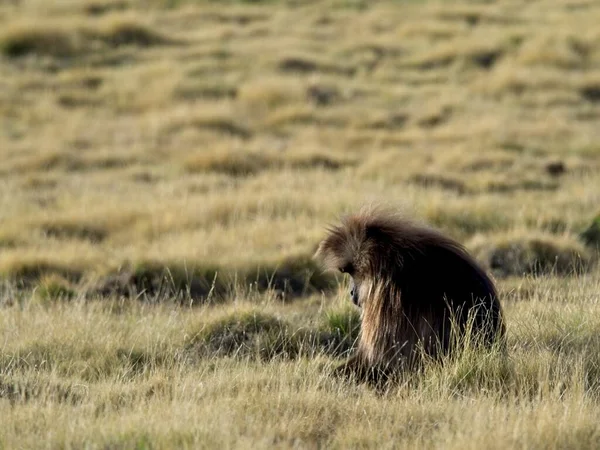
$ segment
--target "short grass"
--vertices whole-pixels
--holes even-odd
[[[58,2],[26,0],[0,3],[0,78],[0,325],[3,338],[0,354],[0,447],[103,448],[235,447],[596,448],[599,442],[597,387],[598,228],[600,205],[600,60],[599,3],[585,0],[508,1],[311,1],[73,0]],[[506,363],[484,355],[466,355],[443,370],[435,368],[384,395],[333,380],[327,373],[352,347],[357,317],[335,279],[322,275],[310,258],[328,223],[369,201],[392,203],[464,242],[499,280],[508,317],[511,359]]]

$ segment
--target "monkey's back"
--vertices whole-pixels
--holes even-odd
[[[482,268],[456,243],[451,246],[439,245],[434,242],[421,246],[418,252],[411,252],[400,272],[396,281],[400,288],[402,307],[408,321],[417,322],[424,320],[428,321],[431,332],[435,334],[442,345],[443,350],[447,350],[450,343],[450,330],[454,329],[460,333],[465,333],[467,326],[481,337],[484,344],[491,345],[495,339],[504,335],[501,309],[496,289],[492,281]]]

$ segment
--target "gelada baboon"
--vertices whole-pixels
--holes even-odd
[[[388,378],[406,368],[423,361],[423,357],[439,358],[457,345],[465,345],[465,337],[469,336],[471,341],[491,347],[494,342],[503,342],[505,333],[501,308],[493,282],[460,244],[433,229],[414,223],[388,209],[377,207],[369,207],[343,219],[341,225],[328,228],[328,234],[318,247],[315,257],[321,260],[326,268],[348,274],[352,277],[351,297],[362,313],[360,336],[356,354],[336,371],[370,380]]]

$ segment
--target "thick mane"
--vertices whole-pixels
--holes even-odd
[[[370,267],[374,262],[387,262],[386,267],[371,267],[374,275],[381,271],[390,269],[389,265],[402,266],[405,261],[409,262],[411,258],[423,253],[424,248],[434,246],[450,252],[472,264],[476,264],[461,244],[446,237],[437,231],[424,225],[416,223],[391,210],[378,207],[366,207],[357,213],[343,218],[340,225],[331,226],[327,229],[328,235],[320,244],[315,256],[322,260],[327,269],[338,270],[348,263],[354,256],[360,255],[371,258]],[[376,261],[371,257],[374,252],[387,255],[387,258],[378,257]],[[367,249],[364,244],[371,244]]]
[[[370,276],[380,276],[393,274],[424,256],[427,251],[444,252],[448,257],[452,255],[469,266],[483,278],[487,278],[485,272],[468,252],[462,244],[444,235],[435,229],[415,222],[389,209],[370,206],[362,209],[357,213],[343,218],[340,225],[331,226],[327,229],[328,235],[319,245],[315,257],[321,260],[328,270],[341,270],[352,262],[356,265],[355,269],[368,270]]]
[[[326,268],[334,270],[342,268],[346,263],[364,250],[364,244],[369,241],[382,248],[403,248],[407,250],[411,245],[410,240],[399,241],[398,236],[410,236],[411,224],[393,212],[383,209],[363,208],[359,213],[342,218],[341,225],[330,226],[327,230],[327,236],[320,244],[315,257],[322,260]]]
[[[361,211],[357,214],[349,217],[342,222],[347,230],[355,230],[352,234],[356,240],[362,239],[362,243],[371,242],[370,256],[375,260],[388,263],[372,273],[375,275],[382,270],[391,270],[409,265],[411,261],[419,258],[429,249],[438,249],[463,261],[484,275],[483,271],[462,244],[444,235],[437,230],[426,225],[417,223],[393,211],[381,208],[369,208]],[[386,254],[387,258],[375,257],[374,249],[378,255]]]

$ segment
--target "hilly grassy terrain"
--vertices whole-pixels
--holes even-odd
[[[296,1],[89,0],[13,0],[0,5],[0,448],[490,448],[598,448],[600,444],[600,270],[597,265],[600,227],[600,3],[591,0],[385,1],[320,0]],[[350,303],[343,278],[323,274],[310,258],[329,224],[370,201],[390,204],[462,241],[496,278],[508,321],[509,359],[467,351],[441,368],[434,365],[384,394],[330,377],[330,370],[348,355],[358,332],[359,314]]]

